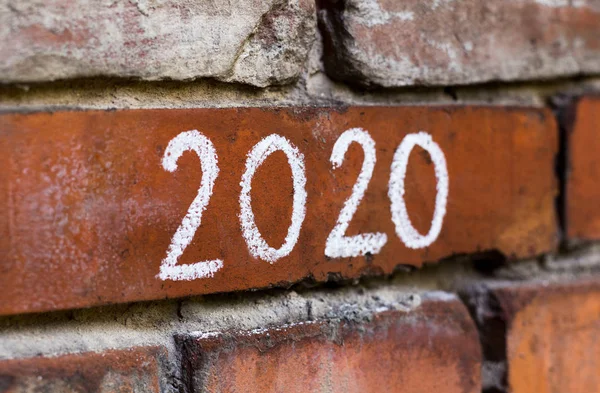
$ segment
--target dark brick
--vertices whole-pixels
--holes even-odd
[[[425,298],[423,305],[412,311],[386,311],[375,315],[372,320],[363,322],[349,321],[309,322],[287,326],[272,327],[251,331],[179,338],[183,351],[184,371],[192,392],[240,392],[244,391],[269,392],[350,392],[455,393],[474,393],[480,391],[480,351],[476,329],[462,303],[454,298]]]
[[[161,386],[164,380],[161,364],[166,357],[166,350],[156,347],[138,348],[126,350],[111,350],[99,353],[85,353],[64,355],[56,357],[38,357],[34,358],[5,360],[0,361],[0,393],[56,392],[93,393],[111,393],[122,392],[157,393],[162,392]]]

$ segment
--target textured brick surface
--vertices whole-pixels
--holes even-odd
[[[388,311],[378,314],[370,322],[315,322],[219,335],[206,334],[198,338],[180,338],[183,344],[184,373],[193,392],[237,392],[250,391],[259,392],[380,392],[427,393],[448,392],[474,393],[480,391],[480,352],[476,330],[463,305],[456,299],[435,300],[426,298],[420,307],[410,312]]]
[[[418,0],[400,1],[378,0],[323,0],[320,21],[325,38],[325,63],[328,74],[333,78],[355,84],[386,86],[464,84],[494,80],[522,80],[600,71],[600,3],[596,0],[508,0],[504,1],[472,0],[460,1]]]
[[[565,108],[563,125],[567,133],[568,145],[566,176],[566,186],[565,223],[568,240],[600,240],[600,211],[597,206],[600,199],[600,186],[598,182],[600,178],[600,130],[600,97],[585,97],[573,103],[569,108]]]
[[[0,361],[0,392],[9,393],[50,392],[97,393],[129,392],[134,393],[161,393],[161,379],[165,381],[161,371],[160,360],[166,356],[164,350],[156,348],[136,348],[129,350],[114,350],[101,353],[86,353],[60,356],[56,357],[39,357],[35,358],[6,360]]]
[[[147,80],[208,77],[226,81],[235,81],[260,86],[287,83],[298,76],[305,62],[309,48],[314,40],[316,27],[314,1],[305,0],[183,1],[103,1],[81,0],[22,1],[0,0],[0,7],[0,78],[0,82],[38,82],[58,79],[101,76],[142,78]]]
[[[557,147],[557,129],[550,111],[493,107],[404,107],[356,108],[340,110],[322,109],[236,109],[160,110],[72,112],[6,115],[0,118],[0,141],[2,176],[0,184],[0,243],[4,257],[0,279],[0,314],[9,314],[282,285],[309,277],[317,281],[370,274],[391,273],[398,264],[422,265],[455,254],[497,249],[509,257],[529,257],[555,249],[556,237],[554,160]],[[239,199],[247,155],[254,145],[273,132],[287,137],[304,156],[306,168],[306,211],[297,242],[288,254],[273,262],[252,255],[241,231]],[[449,180],[447,204],[439,235],[428,247],[410,249],[398,235],[391,215],[388,188],[393,155],[408,133],[429,132],[446,157]],[[177,262],[177,266],[221,258],[224,264],[214,275],[189,281],[162,280],[157,276],[170,244],[197,192],[203,175],[197,154],[185,152],[178,161],[178,169],[169,173],[161,164],[167,145],[176,135],[198,128],[214,143],[220,170],[209,203],[193,236]],[[365,195],[351,219],[346,235],[381,232],[389,239],[379,251],[351,257],[326,257],[324,248],[363,165],[364,152],[356,142],[351,145],[341,166],[335,170],[329,160],[336,139],[351,127],[364,127],[376,142],[376,165]],[[261,235],[271,247],[280,248],[284,242],[290,225],[294,191],[290,167],[283,152],[276,152],[261,165],[252,181],[252,209]],[[429,233],[434,212],[437,183],[431,156],[417,146],[408,160],[404,197],[411,224],[421,234]]]
[[[481,329],[484,346],[484,358],[492,364],[506,363],[506,374],[497,377],[496,384],[505,385],[496,387],[515,393],[537,392],[542,393],[565,392],[600,392],[600,300],[600,280],[590,278],[577,282],[558,284],[533,283],[513,284],[496,284],[479,288],[471,293],[470,301]]]

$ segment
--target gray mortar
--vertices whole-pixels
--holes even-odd
[[[374,288],[348,287],[335,290],[320,289],[301,293],[292,290],[266,294],[252,293],[189,299],[178,302],[172,301],[141,303],[128,306],[102,307],[96,309],[28,316],[6,317],[0,320],[0,360],[17,357],[46,356],[58,356],[64,354],[151,345],[166,345],[172,350],[172,338],[175,334],[249,330],[276,325],[294,324],[303,321],[341,319],[357,322],[368,321],[373,313],[388,310],[398,310],[408,312],[420,306],[421,296],[454,299],[453,295],[437,292],[412,291],[397,285],[379,285]]]
[[[102,109],[183,108],[271,107],[302,106],[389,105],[511,105],[544,107],[550,97],[559,93],[576,94],[600,91],[600,77],[591,77],[542,82],[461,86],[450,86],[443,88],[411,88],[364,90],[356,90],[331,80],[321,70],[310,68],[310,72],[305,73],[299,82],[291,85],[260,89],[238,84],[231,84],[208,80],[185,82],[166,81],[160,82],[147,82],[119,79],[92,79],[64,81],[36,84],[0,85],[0,112],[22,111]]]
[[[536,281],[542,280],[546,282],[553,282],[562,281],[566,279],[577,279],[583,276],[600,273],[600,244],[589,244],[578,249],[572,250],[567,254],[557,255],[545,255],[537,259],[528,260],[522,261],[517,264],[509,264],[495,271],[495,278],[517,281],[531,280]]]

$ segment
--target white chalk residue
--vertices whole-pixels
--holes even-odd
[[[590,2],[586,0],[535,0],[535,3],[545,6],[553,8],[564,8],[569,7],[578,8],[585,7]]]
[[[394,11],[390,11],[382,8],[380,2],[376,0],[361,0],[353,2],[352,7],[352,11],[346,15],[361,24],[368,27],[372,27],[387,24],[391,22],[395,19],[402,21],[413,21],[415,18],[415,12],[406,10]]]
[[[191,280],[213,276],[215,272],[223,268],[223,261],[219,259],[204,261],[186,265],[177,265],[177,261],[192,240],[197,229],[200,225],[202,215],[208,204],[213,191],[213,187],[219,172],[217,155],[214,146],[210,140],[196,130],[192,130],[181,133],[170,141],[163,156],[162,165],[165,170],[173,173],[177,168],[177,161],[185,151],[193,151],[198,155],[203,173],[200,187],[186,214],[174,235],[169,246],[166,257],[162,261],[158,277],[163,280]]]
[[[458,296],[456,294],[439,290],[436,290],[432,291],[428,291],[422,294],[421,296],[427,301],[453,302],[458,300]]]
[[[376,161],[375,143],[367,131],[360,128],[354,128],[346,131],[336,140],[330,160],[335,170],[343,164],[346,152],[353,141],[360,144],[364,152],[364,157],[361,171],[353,188],[352,194],[345,202],[335,226],[327,238],[325,249],[325,255],[332,258],[362,256],[368,253],[373,254],[378,254],[387,241],[387,235],[383,233],[368,233],[351,236],[345,236],[348,226],[360,203],[365,193],[373,173]]]
[[[288,139],[276,134],[271,134],[256,144],[248,154],[246,164],[246,169],[242,177],[240,184],[242,188],[239,201],[241,210],[239,216],[243,235],[250,253],[254,257],[273,263],[279,259],[286,256],[291,252],[298,240],[301,227],[305,217],[307,196],[304,156]],[[292,221],[287,233],[284,244],[278,249],[270,247],[262,237],[256,225],[251,205],[251,181],[256,171],[269,155],[279,150],[286,154],[292,172],[294,193],[293,198]]]
[[[405,137],[394,154],[389,182],[388,195],[391,201],[391,215],[398,235],[408,248],[415,249],[427,247],[436,240],[441,230],[444,217],[446,213],[446,209],[449,186],[449,179],[445,156],[437,143],[434,142],[428,133],[422,131],[417,133],[410,134]],[[410,153],[417,144],[428,152],[434,165],[435,174],[437,181],[435,207],[431,226],[428,234],[423,237],[413,226],[409,217],[404,199],[405,189],[405,177]]]

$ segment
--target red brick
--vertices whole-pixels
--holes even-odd
[[[161,363],[166,357],[165,350],[154,347],[136,348],[128,350],[111,350],[99,353],[86,353],[65,355],[57,357],[41,357],[0,361],[0,391],[5,393],[52,392],[95,393],[132,392],[157,393],[161,392],[161,379],[165,379],[161,369]]]
[[[301,324],[211,336],[207,334],[198,338],[181,338],[183,345],[184,374],[193,392],[315,392],[320,391],[349,393],[353,392],[452,393],[480,393],[480,351],[477,332],[466,310],[458,300],[438,300],[428,299],[417,309],[409,312],[391,311],[379,313],[370,322],[308,322]]]
[[[553,114],[547,110],[494,107],[455,107],[365,107],[341,108],[141,110],[8,114],[0,117],[0,167],[4,168],[0,180],[0,241],[2,260],[0,279],[0,314],[21,313],[285,285],[310,277],[316,281],[391,273],[398,264],[419,266],[456,254],[496,250],[511,258],[525,258],[554,250],[556,242],[555,196],[558,190],[553,167],[557,148],[557,130]],[[289,254],[273,263],[253,257],[243,237],[239,219],[241,186],[247,155],[254,145],[273,132],[288,138],[306,158],[306,212],[297,243]],[[388,186],[394,153],[407,134],[427,131],[445,154],[449,177],[449,194],[439,237],[426,248],[408,248],[397,234],[390,210]],[[168,143],[183,131],[198,129],[215,144],[220,172],[200,226],[176,264],[189,264],[219,258],[225,262],[213,276],[189,281],[162,280],[157,276],[172,239],[197,193],[203,174],[196,154],[183,153],[173,174],[161,165]],[[384,232],[389,240],[378,254],[335,258],[325,257],[325,244],[360,172],[364,154],[357,143],[352,143],[342,166],[334,170],[329,160],[335,142],[344,131],[354,127],[366,128],[376,143],[377,162],[369,185],[346,234]],[[282,246],[291,221],[293,190],[290,167],[283,152],[276,152],[259,168],[252,182],[252,209],[262,235],[273,248]],[[411,155],[406,176],[404,198],[413,226],[422,234],[429,232],[435,206],[437,183],[430,155],[417,146]]]
[[[507,371],[504,380],[507,391],[514,393],[547,393],[562,392],[583,393],[600,392],[600,297],[600,280],[591,278],[580,281],[561,283],[510,283],[490,285],[471,294],[471,303],[476,311],[484,345],[484,359],[493,362],[505,362]]]
[[[600,178],[600,158],[597,154],[600,150],[600,119],[598,115],[600,111],[600,97],[584,97],[565,109],[563,126],[566,130],[568,138],[568,152],[567,157],[568,163],[566,177],[566,189],[565,220],[567,239],[570,241],[600,240],[600,212],[597,207],[600,200],[600,186],[598,182]]]
[[[600,7],[597,0],[517,0],[505,1],[471,0],[453,1],[323,0],[320,23],[325,39],[325,53],[323,57],[327,72],[332,78],[353,83],[391,87],[411,85],[447,85],[468,84],[494,80],[506,81],[545,78],[583,73],[596,73],[600,71]]]

